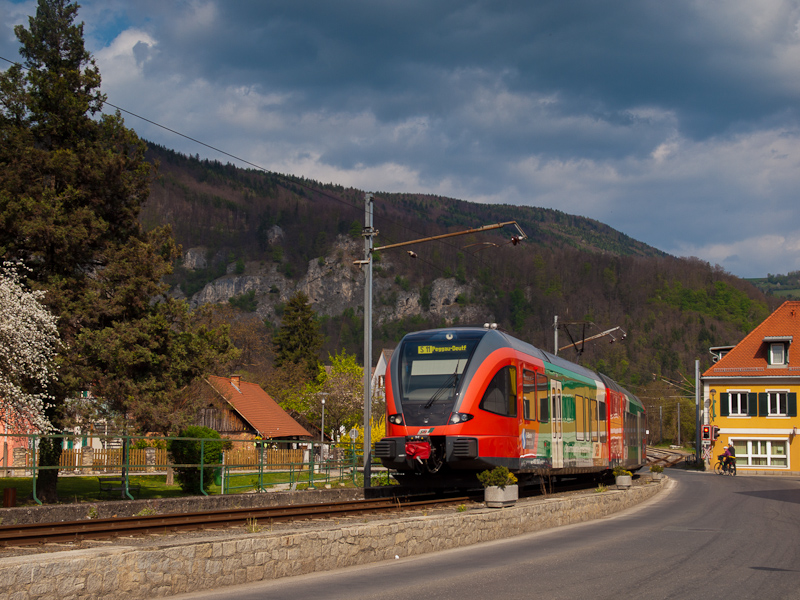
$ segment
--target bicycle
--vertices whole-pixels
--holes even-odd
[[[719,475],[725,475],[736,476],[736,461],[735,457],[730,457],[732,462],[728,466],[725,461],[726,458],[725,455],[718,455],[718,461],[714,467],[714,472]]]

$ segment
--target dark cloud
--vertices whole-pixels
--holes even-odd
[[[190,76],[205,76],[226,85],[257,81],[263,92],[293,90],[305,108],[322,105],[333,110],[371,109],[383,120],[400,120],[420,113],[444,116],[458,105],[459,89],[452,84],[477,85],[489,83],[515,93],[558,94],[572,109],[616,118],[631,107],[654,106],[675,111],[681,133],[695,139],[726,132],[744,122],[764,120],[777,112],[795,109],[797,93],[773,76],[775,44],[793,43],[798,12],[789,5],[770,18],[768,37],[742,16],[738,21],[702,4],[683,2],[649,2],[539,1],[525,4],[505,2],[366,2],[342,0],[335,2],[219,2],[213,22],[204,29],[185,26],[186,4],[160,19],[148,19],[161,47],[160,64]]]
[[[726,3],[570,0],[503,1],[324,0],[180,0],[84,0],[81,11],[91,48],[98,55],[110,101],[271,169],[370,189],[442,193],[471,200],[550,206],[597,219],[667,251],[694,254],[748,276],[800,267],[800,217],[794,192],[800,184],[797,106],[800,94],[800,4],[795,0],[730,0]],[[189,153],[213,154],[146,124],[128,120],[145,137]],[[0,0],[1,12],[33,6]],[[8,43],[5,17],[0,20],[0,49]],[[778,243],[783,252],[767,251]]]

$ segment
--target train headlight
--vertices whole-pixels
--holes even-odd
[[[403,423],[403,419],[402,414],[393,414],[388,417],[388,419],[391,424],[398,425],[402,425]]]
[[[449,424],[457,424],[466,422],[474,418],[473,414],[463,413],[452,413],[449,420]]]

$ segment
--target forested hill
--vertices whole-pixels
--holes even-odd
[[[626,341],[609,345],[606,340],[586,344],[580,362],[603,371],[639,393],[663,378],[674,380],[693,374],[695,358],[709,364],[708,346],[735,344],[774,308],[775,303],[749,283],[697,259],[677,259],[594,220],[544,208],[478,204],[439,196],[375,192],[374,226],[378,229],[377,246],[514,220],[529,237],[518,245],[510,244],[513,227],[414,246],[418,259],[409,258],[404,248],[382,252],[375,260],[375,352],[394,346],[404,332],[447,323],[474,324],[493,320],[506,330],[547,350],[553,350],[553,322],[586,322],[585,337],[619,325],[628,333]],[[279,324],[282,304],[297,290],[307,293],[322,320],[329,353],[340,347],[361,356],[363,276],[352,260],[363,257],[364,191],[294,177],[260,172],[185,156],[151,144],[148,157],[161,165],[141,217],[146,228],[168,223],[188,258],[175,272],[172,284],[196,303],[230,299],[239,311],[254,313],[269,323]],[[580,337],[585,325],[573,324],[559,334],[562,345]],[[575,360],[572,348],[559,354]]]

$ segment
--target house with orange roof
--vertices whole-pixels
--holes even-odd
[[[257,384],[244,381],[240,376],[236,375],[229,378],[216,376],[209,376],[206,381],[220,402],[210,404],[207,408],[200,411],[197,424],[211,428],[217,431],[224,437],[279,440],[310,440],[312,435],[279,406],[277,402]]]
[[[716,354],[718,361],[703,373],[702,377],[705,406],[704,424],[719,428],[718,437],[712,444],[709,459],[713,464],[729,442],[733,442],[736,453],[737,473],[798,474],[800,470],[800,439],[796,439],[798,426],[797,407],[797,393],[800,388],[800,348],[792,348],[795,340],[800,344],[800,301],[787,301],[736,345]]]

